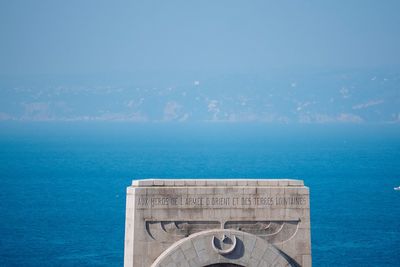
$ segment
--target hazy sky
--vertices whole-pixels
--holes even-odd
[[[67,74],[77,74],[119,72],[131,72],[139,70],[170,70],[179,72],[186,70],[231,71],[258,71],[270,68],[296,68],[369,67],[398,66],[400,61],[400,0],[383,0],[303,1],[298,0],[256,1],[224,1],[220,0],[206,1],[127,1],[73,0],[63,1],[51,0],[21,1],[0,0],[0,74],[36,74],[40,73]]]

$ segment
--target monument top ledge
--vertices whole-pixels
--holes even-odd
[[[124,267],[170,267],[239,266],[243,267],[272,266],[311,267],[310,207],[309,190],[302,180],[290,179],[270,179],[262,178],[198,178],[180,178],[164,179],[160,178],[136,180],[127,188],[126,209]]]
[[[246,186],[253,187],[251,186],[272,187],[304,187],[304,183],[303,180],[289,179],[265,179],[261,178],[257,179],[241,179],[237,178],[233,179],[224,178],[218,179],[159,179],[150,179],[132,180],[132,187],[190,187],[194,186],[209,187],[217,187],[221,186],[222,187],[239,186],[241,187]]]

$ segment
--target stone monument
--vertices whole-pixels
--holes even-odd
[[[127,190],[124,263],[124,267],[173,267],[177,266],[198,267],[233,266],[253,267],[268,266],[311,266],[310,213],[309,190],[301,180],[277,179],[154,179],[136,180]]]

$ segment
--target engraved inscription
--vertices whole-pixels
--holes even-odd
[[[239,196],[224,196],[206,195],[184,196],[151,196],[145,195],[143,196],[137,196],[136,202],[137,204],[137,208],[192,208],[235,208],[258,207],[303,207],[307,205],[307,197],[303,195],[296,195],[282,196],[278,195],[272,196],[265,195],[259,196],[251,196],[247,197]]]

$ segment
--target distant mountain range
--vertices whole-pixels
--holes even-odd
[[[100,75],[88,77],[80,76],[0,77],[0,121],[114,121],[155,122],[168,121],[191,122],[207,121],[218,122],[339,123],[400,123],[400,71],[388,70],[353,70],[344,71],[274,72],[263,74],[233,74],[209,75],[192,73],[188,75],[135,74],[109,78]]]

